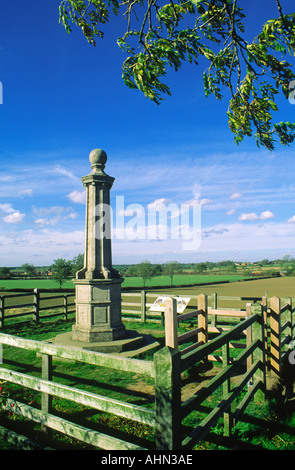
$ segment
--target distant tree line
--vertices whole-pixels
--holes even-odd
[[[233,274],[239,272],[244,275],[264,275],[262,268],[268,267],[267,273],[270,275],[280,272],[288,276],[295,276],[295,258],[285,254],[284,258],[273,260],[264,259],[253,263],[241,262],[234,262],[231,260],[226,260],[215,262],[210,261],[195,263],[182,263],[175,261],[171,261],[164,263],[155,263],[145,260],[137,264],[114,266],[120,273],[122,277],[138,277],[142,278],[144,288],[148,280],[158,276],[168,276],[170,279],[170,285],[173,286],[173,277],[177,274],[212,274],[222,272],[222,273]],[[79,254],[71,260],[67,260],[63,258],[56,259],[51,266],[43,267],[36,267],[32,264],[26,263],[19,268],[0,267],[0,279],[7,279],[15,277],[24,276],[31,278],[43,276],[48,277],[59,284],[60,288],[65,281],[74,277],[77,271],[83,268],[84,260],[84,254]]]
[[[49,278],[55,282],[57,282],[61,288],[62,284],[68,279],[75,277],[76,272],[83,267],[84,261],[84,254],[79,254],[71,260],[67,260],[63,258],[56,259],[51,266],[41,267],[36,267],[32,264],[28,263],[24,263],[23,265],[18,268],[0,267],[0,279],[10,279],[22,277],[35,278]]]

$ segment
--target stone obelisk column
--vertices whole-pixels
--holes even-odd
[[[118,340],[125,336],[125,328],[121,320],[121,284],[123,280],[112,266],[110,190],[115,179],[104,172],[107,156],[103,150],[95,149],[90,154],[89,158],[92,170],[87,176],[82,177],[82,182],[86,190],[86,210],[84,268],[77,272],[74,281],[76,289],[76,323],[73,327],[71,339],[86,342],[102,342]]]

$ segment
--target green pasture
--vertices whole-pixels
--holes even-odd
[[[37,288],[44,289],[59,289],[59,284],[49,279],[2,279],[0,282],[0,290],[7,289],[11,290],[14,289],[33,289]],[[68,280],[62,285],[62,289],[69,289],[74,288],[74,284],[73,284],[72,280]]]
[[[223,282],[227,281],[232,282],[243,279],[243,275],[207,275],[203,274],[197,275],[182,275],[173,275],[173,286],[185,285],[198,284],[219,282]],[[158,276],[146,281],[146,287],[170,287],[171,283],[170,276]],[[122,287],[143,288],[143,282],[141,278],[137,277],[126,277],[123,282]]]
[[[221,282],[229,281],[230,282],[234,282],[245,278],[241,275],[206,275],[202,274],[200,275],[175,275],[173,278],[173,286]],[[0,281],[0,289],[18,289],[23,288],[32,289],[36,288],[45,289],[55,289],[59,288],[59,284],[49,279],[5,279]],[[169,287],[171,283],[169,276],[159,276],[146,281],[146,287]],[[127,287],[137,289],[143,288],[143,280],[139,277],[126,277],[122,285],[123,288]],[[73,280],[68,280],[62,285],[62,289],[69,289],[74,288]]]

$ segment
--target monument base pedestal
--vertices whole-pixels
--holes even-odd
[[[49,340],[50,343],[62,346],[72,347],[92,351],[113,354],[121,354],[128,357],[133,357],[156,347],[160,345],[154,338],[149,335],[140,335],[137,331],[126,330],[124,339],[114,340],[116,341],[92,342],[93,343],[72,340],[72,332],[63,333]]]
[[[114,341],[125,338],[126,331],[124,325],[120,326],[116,328],[108,328],[96,327],[94,326],[90,328],[84,328],[78,325],[74,325],[72,329],[72,340],[77,341],[90,343],[101,342],[107,342]]]
[[[106,342],[119,340],[124,338],[125,334],[125,327],[121,320],[121,284],[124,279],[73,279],[76,287],[76,323],[73,327],[72,334],[73,341],[78,341],[91,343],[98,342]]]

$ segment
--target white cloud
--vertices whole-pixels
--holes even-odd
[[[138,158],[134,156],[134,161],[116,158],[109,161],[108,173],[116,178],[112,193],[114,197],[124,195],[128,201],[133,200],[146,212],[149,207],[160,211],[161,205],[167,209],[172,202],[180,209],[184,201],[192,205],[199,204],[205,206],[206,212],[202,217],[203,229],[203,250],[214,251],[243,250],[273,247],[277,249],[281,246],[287,249],[294,247],[295,216],[290,216],[290,207],[294,207],[295,199],[295,187],[290,170],[295,155],[288,154],[288,163],[283,166],[278,163],[282,161],[278,154],[273,154],[271,158],[262,158],[260,153],[256,155],[237,152],[239,159],[227,154],[207,155],[192,159],[185,158],[185,152],[181,153],[181,166],[177,155],[177,171],[175,171],[175,163],[168,153],[169,159],[157,152],[157,159]],[[45,233],[40,228],[50,231],[56,226],[69,224],[72,230],[84,228],[84,223],[80,217],[77,224],[73,222],[80,208],[74,204],[86,204],[86,191],[81,186],[81,175],[86,174],[84,161],[77,159],[76,166],[61,163],[60,158],[56,158],[51,167],[36,165],[34,172],[26,163],[22,166],[12,166],[0,176],[1,183],[0,192],[0,219],[6,218],[6,224],[2,223],[3,230],[0,234],[1,258],[7,254],[1,245],[5,230],[10,233],[19,229],[19,233],[11,247],[11,254],[18,264],[18,257],[25,246],[24,228],[32,228],[35,234],[34,247],[42,247],[42,258],[47,252],[55,258],[67,255],[62,253],[60,241],[63,236],[62,232],[56,239],[44,240]],[[137,227],[134,223],[126,227],[125,237],[130,236],[130,243],[120,237],[114,241],[115,256],[119,248],[131,263],[135,252],[144,259],[150,253],[156,253],[160,260],[163,252],[180,253],[183,239],[162,241],[148,239],[148,235],[157,237],[166,228],[149,223],[149,229],[143,233],[144,239],[135,241],[131,239]],[[7,224],[16,224],[24,218],[27,211],[25,196],[31,196],[40,198],[36,205],[51,205],[33,211],[33,220],[28,216],[19,227]],[[132,217],[139,216],[138,212],[127,206],[125,212],[118,214]],[[58,208],[66,196],[67,202],[72,208]],[[237,224],[224,223],[232,221],[225,214],[240,220]],[[276,220],[272,211],[264,211],[266,207],[275,208]],[[284,224],[274,223],[279,220],[285,220]],[[114,229],[118,231],[125,231],[119,226]],[[18,198],[16,204],[16,195],[25,199]],[[62,249],[67,253],[65,244]],[[170,212],[169,220],[173,221]],[[34,235],[30,235],[30,242]]]
[[[196,205],[200,205],[203,206],[211,203],[210,199],[206,198],[202,198],[200,199],[192,199],[186,202],[186,204],[188,204],[192,206]]]
[[[75,175],[70,171],[65,168],[61,167],[60,165],[56,165],[53,170],[53,172],[67,177],[71,179],[77,180],[77,176]]]
[[[9,214],[2,218],[4,222],[10,224],[17,224],[22,222],[25,216],[25,214],[21,213],[17,210],[14,209],[11,204],[7,203],[2,203],[4,204],[0,204],[0,210],[7,214]]]
[[[259,218],[257,214],[255,213],[243,213],[245,214],[241,214],[241,216],[239,218],[240,221],[249,221],[258,220]]]
[[[17,211],[16,211],[4,217],[3,220],[6,223],[13,224],[17,224],[22,222],[25,216],[25,214],[21,213]]]
[[[64,216],[64,220],[68,220],[69,219],[73,220],[77,218],[78,216],[78,214],[74,212],[70,212],[68,215]]]
[[[65,208],[60,206],[53,206],[48,208],[44,207],[39,208],[33,207],[33,213],[39,216],[34,222],[38,225],[43,226],[56,226],[59,222],[69,220],[69,219],[73,220],[77,218],[78,214],[69,208]],[[53,213],[54,216],[50,218],[46,217]]]
[[[171,202],[169,199],[165,198],[161,198],[153,201],[152,203],[148,204],[148,209],[153,210],[161,210],[165,206]]]
[[[212,229],[202,231],[202,237],[206,238],[210,236],[211,235],[221,235],[227,232],[229,232],[229,229],[225,227],[221,227],[219,228],[210,228]]]
[[[10,213],[15,212],[15,211],[12,206],[11,204],[5,203],[4,204],[0,204],[0,210],[1,210],[6,213]]]
[[[72,202],[80,204],[85,204],[86,200],[86,191],[79,191],[75,190],[66,196],[72,201]]]
[[[234,193],[230,196],[231,201],[232,200],[234,200],[239,198],[243,195],[237,192],[236,192]]]
[[[200,184],[195,184],[193,187],[193,198],[189,200],[186,201],[186,204],[188,204],[191,206],[199,205],[203,206],[208,204],[211,202],[210,199],[206,198],[201,198],[201,192],[202,188]]]
[[[267,220],[271,218],[274,218],[274,214],[270,211],[267,210],[267,211],[262,212],[259,218],[261,219],[259,220]]]
[[[48,225],[48,220],[44,218],[40,218],[38,219],[37,219],[33,222],[36,222],[34,223],[41,226]]]
[[[22,198],[23,197],[28,196],[33,197],[33,190],[31,189],[23,189],[25,190],[20,190],[17,194],[17,196]]]
[[[239,218],[240,221],[246,221],[263,220],[267,220],[271,218],[274,218],[274,214],[270,211],[264,211],[259,216],[255,213],[243,213]]]
[[[202,229],[202,241],[200,249],[207,252],[226,251],[233,251],[256,250],[289,249],[294,246],[295,228],[295,224],[281,223],[275,223],[272,221],[267,224],[263,224],[259,221],[256,223],[246,225],[242,223],[226,224],[220,224]]]
[[[54,259],[60,258],[73,259],[73,257],[80,253],[83,253],[84,247],[84,231],[76,230],[66,232],[48,228],[40,230],[25,230],[18,233],[15,231],[10,230],[8,234],[0,233],[0,251],[1,261],[4,265],[13,266],[18,266],[29,261],[37,265],[46,265],[52,263]]]
[[[267,224],[263,224],[259,221],[255,223],[247,225],[241,223],[212,225],[202,229],[202,234],[201,245],[192,251],[184,251],[183,246],[183,240],[182,236],[172,239],[172,233],[168,232],[167,240],[159,239],[148,239],[148,235],[155,237],[161,234],[161,227],[151,227],[151,231],[147,232],[142,232],[143,237],[132,238],[131,233],[127,233],[119,239],[119,237],[113,239],[113,251],[114,259],[127,256],[127,259],[136,257],[139,261],[144,258],[153,259],[155,262],[168,256],[173,256],[177,258],[190,259],[199,259],[200,255],[205,254],[205,258],[217,252],[222,253],[226,253],[230,252],[230,257],[235,252],[243,253],[246,249],[247,251],[268,250],[286,250],[294,247],[295,229],[295,224],[281,223],[276,224],[272,221]]]

